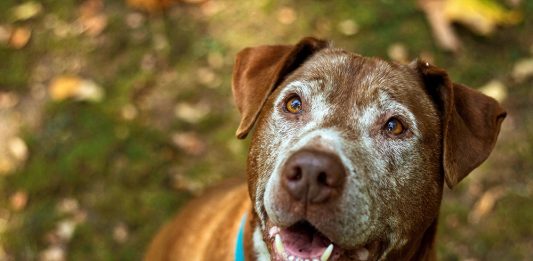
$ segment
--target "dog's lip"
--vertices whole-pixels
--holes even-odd
[[[290,226],[283,228],[274,225],[270,226],[268,233],[271,245],[274,252],[273,259],[279,261],[292,260],[328,261],[332,261],[336,260],[347,251],[328,238],[315,228],[308,222],[304,220],[295,223]],[[358,260],[364,261],[369,259],[370,253],[368,246],[360,246],[350,250],[352,250]]]

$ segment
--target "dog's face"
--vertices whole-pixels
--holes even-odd
[[[250,149],[248,165],[249,189],[258,225],[255,232],[256,249],[275,260],[368,260],[413,256],[427,229],[437,220],[444,179],[451,187],[486,158],[495,141],[501,121],[505,114],[492,99],[469,90],[466,95],[482,97],[484,102],[477,113],[470,108],[466,114],[458,110],[457,99],[450,105],[449,99],[458,93],[443,71],[428,64],[417,62],[407,65],[394,64],[373,58],[367,58],[329,47],[327,43],[308,37],[295,46],[272,46],[246,50],[241,53],[234,74],[234,92],[237,103],[243,115],[238,135],[244,137],[255,122],[256,127]],[[457,151],[456,146],[478,145],[479,141],[463,141],[450,137],[466,125],[455,118],[478,117],[482,114],[484,119],[476,120],[472,127],[485,129],[473,130],[489,144],[467,150],[482,158],[457,159],[454,155]],[[432,89],[426,85],[437,85]]]

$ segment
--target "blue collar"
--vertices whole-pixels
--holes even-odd
[[[245,261],[244,248],[244,229],[246,221],[246,214],[244,214],[242,218],[236,240],[235,255],[235,261]]]

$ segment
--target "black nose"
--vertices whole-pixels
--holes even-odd
[[[305,150],[301,150],[293,154],[286,162],[282,174],[282,185],[294,199],[307,202],[305,203],[323,203],[336,196],[341,192],[345,179],[345,169],[340,159],[337,155],[331,153],[315,150]]]

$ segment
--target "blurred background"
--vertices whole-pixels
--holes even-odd
[[[308,35],[330,39],[338,46],[354,52],[404,62],[421,57],[447,69],[453,80],[479,89],[503,103],[509,114],[503,125],[499,141],[490,159],[452,190],[445,188],[438,238],[439,260],[532,260],[533,244],[533,1],[505,0],[423,0],[419,1],[363,0],[316,1],[284,0],[235,1],[231,0],[30,0],[1,0],[0,6],[0,260],[138,260],[153,235],[186,201],[225,178],[243,176],[248,141],[239,141],[234,136],[238,121],[238,113],[233,104],[230,88],[231,71],[236,52],[245,47],[264,44],[293,43]]]

